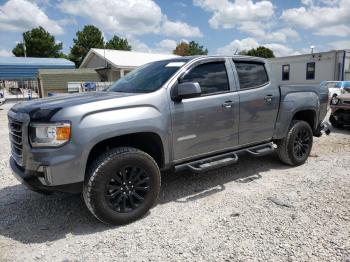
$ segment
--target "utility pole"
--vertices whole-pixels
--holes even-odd
[[[24,57],[27,57],[26,50],[26,45],[24,37],[23,39],[23,45],[24,53]]]
[[[315,46],[313,45],[309,47],[311,48],[311,54],[315,53],[314,52]]]

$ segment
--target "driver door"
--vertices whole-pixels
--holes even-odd
[[[232,72],[230,63],[224,59],[220,59],[210,60],[206,59],[205,61],[201,61],[192,66],[181,81],[198,82],[201,88],[202,93],[199,97],[184,99],[178,102],[172,101],[171,107],[173,138],[172,136],[174,160],[178,161],[193,158],[227,149],[238,145],[238,113],[239,99],[235,87],[233,75],[227,72]]]

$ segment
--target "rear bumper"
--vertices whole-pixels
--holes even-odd
[[[19,181],[32,191],[38,192],[45,193],[53,191],[73,193],[81,193],[83,188],[83,183],[77,183],[55,186],[48,186],[44,185],[41,181],[45,180],[45,176],[43,172],[27,171],[18,166],[15,160],[10,156],[10,165],[13,174],[16,178]]]

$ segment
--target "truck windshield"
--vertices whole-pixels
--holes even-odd
[[[189,60],[187,59],[174,59],[172,60],[168,60],[153,62],[142,66],[132,71],[125,76],[116,81],[113,85],[106,90],[107,91],[115,92],[136,93],[149,93],[157,90],[183,65]]]

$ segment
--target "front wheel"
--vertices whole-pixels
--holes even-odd
[[[293,121],[293,122],[289,130],[287,135],[284,139],[277,141],[277,152],[280,160],[284,163],[289,165],[294,166],[302,165],[307,159],[311,151],[313,142],[313,134],[312,130],[310,126],[307,122],[303,121]]]
[[[160,189],[160,172],[158,166],[151,156],[140,150],[129,147],[123,147],[121,148],[116,148],[106,152],[97,159],[88,174],[87,180],[85,183],[83,192],[84,200],[88,208],[95,217],[106,224],[117,225],[124,224],[132,222],[145,215],[157,200]]]
[[[342,128],[343,126],[343,124],[339,123],[339,122],[334,115],[330,115],[329,122],[330,120],[331,125],[335,128]]]

